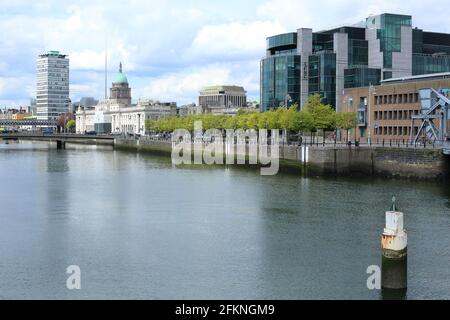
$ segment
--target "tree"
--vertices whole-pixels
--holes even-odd
[[[57,120],[57,125],[61,131],[65,129],[67,129],[67,125],[68,121],[72,120],[76,119],[75,118],[74,114],[70,112],[68,112],[60,114]]]
[[[311,114],[312,120],[312,128],[311,132],[315,132],[318,130],[322,130],[324,139],[325,137],[325,130],[334,130],[335,126],[335,112],[330,105],[326,105],[321,102],[322,98],[318,93],[313,95],[309,96],[308,100],[304,107],[304,111],[305,110]]]
[[[227,118],[224,123],[224,129],[233,129],[233,130],[238,128],[238,116],[231,116]]]
[[[76,127],[76,123],[75,120],[71,119],[73,120],[69,120],[66,125],[66,127],[69,131],[70,132],[74,132]]]
[[[248,114],[246,118],[247,122],[247,128],[250,129],[258,130],[259,126],[258,125],[259,120],[258,122],[259,114],[257,113],[250,113],[252,114]]]
[[[298,131],[311,131],[314,127],[313,118],[311,114],[311,113],[306,110],[303,110],[299,112],[295,115],[296,129]]]
[[[336,127],[347,131],[347,142],[349,138],[349,130],[355,128],[357,125],[357,116],[356,112],[338,112],[336,115]]]
[[[299,125],[297,119],[298,114],[299,114],[297,105],[292,105],[291,107],[287,108],[278,108],[277,111],[279,124],[281,128],[282,128],[284,133],[285,139],[289,140],[289,133],[292,131],[297,131]]]

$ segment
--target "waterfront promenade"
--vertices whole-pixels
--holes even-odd
[[[414,145],[402,140],[376,141],[372,144],[352,142],[348,143],[329,140],[314,141],[303,139],[304,143],[293,142],[289,143],[281,142],[279,148],[280,167],[294,169],[305,175],[327,175],[348,176],[355,175],[391,177],[426,180],[439,180],[446,179],[450,171],[450,157],[444,154],[443,149],[441,145],[427,143]],[[40,133],[27,132],[0,135],[0,139],[27,140],[56,142],[56,148],[64,149],[66,143],[110,145],[119,150],[128,150],[158,154],[170,156],[172,153],[173,143],[170,138],[165,138],[153,136],[133,136],[62,134],[52,134],[48,135]],[[244,156],[248,155],[250,146],[246,144]],[[234,153],[237,157],[239,149],[236,144]],[[207,146],[208,142],[203,142],[203,147]]]

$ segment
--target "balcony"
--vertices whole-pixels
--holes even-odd
[[[357,126],[360,127],[367,127],[367,116],[366,118],[367,112],[367,106],[362,103],[361,103],[358,108],[357,111]]]

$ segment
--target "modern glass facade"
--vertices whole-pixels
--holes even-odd
[[[450,72],[450,34],[428,32],[412,27],[412,17],[407,15],[383,14],[369,17],[359,26],[346,26],[318,32],[303,28],[298,29],[297,33],[287,33],[267,38],[267,57],[261,61],[261,109],[275,108],[285,103],[288,94],[293,103],[305,103],[308,95],[318,93],[323,97],[323,101],[339,108],[340,98],[344,89],[377,85],[383,80],[394,78],[442,72]]]
[[[376,85],[380,83],[381,79],[381,71],[380,69],[364,67],[353,67],[345,70],[345,81],[344,88],[366,87],[372,85]]]
[[[290,47],[295,49],[297,45],[297,33],[286,33],[288,34],[283,34],[267,38],[267,49],[269,50],[277,48]]]
[[[377,37],[380,41],[380,48],[383,53],[383,64],[384,68],[392,68],[392,52],[401,52],[401,26],[412,26],[412,17],[405,15],[387,14],[383,14],[378,16],[367,18],[367,27],[377,27]]]
[[[288,101],[288,105],[299,103],[300,89],[300,72],[301,60],[299,55],[279,55],[262,60],[261,65],[261,90],[262,94],[261,98],[261,102],[264,106],[264,111],[271,108],[276,108]]]
[[[320,94],[322,97],[322,102],[326,104],[335,105],[336,97],[336,54],[332,51],[320,51],[315,54],[310,56],[309,61],[309,94]]]
[[[264,110],[272,108],[276,108],[287,103],[289,105],[299,103],[300,93],[300,79],[301,57],[297,52],[297,33],[287,33],[268,38],[267,41],[267,49],[269,53],[268,57],[261,61],[261,104]]]
[[[367,65],[368,57],[368,41],[364,40],[356,39],[349,39],[349,44],[348,49],[349,47],[348,56],[348,65],[351,66],[365,66]]]
[[[450,55],[433,55],[413,54],[413,75],[418,75],[447,72],[450,71]]]

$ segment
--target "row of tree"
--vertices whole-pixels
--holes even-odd
[[[215,128],[216,129],[276,129],[285,130],[289,132],[310,132],[313,134],[320,130],[324,135],[326,131],[333,131],[336,129],[342,129],[347,131],[347,139],[348,137],[348,131],[356,127],[357,121],[356,113],[352,112],[335,112],[331,106],[322,103],[320,95],[311,95],[301,111],[298,111],[298,106],[294,105],[288,108],[282,107],[264,112],[251,112],[242,110],[235,116],[206,114],[164,118],[157,120],[146,120],[146,130],[159,133],[164,132],[172,132],[176,129],[186,129],[192,132],[194,129],[194,121],[202,121],[202,126],[203,130]]]

